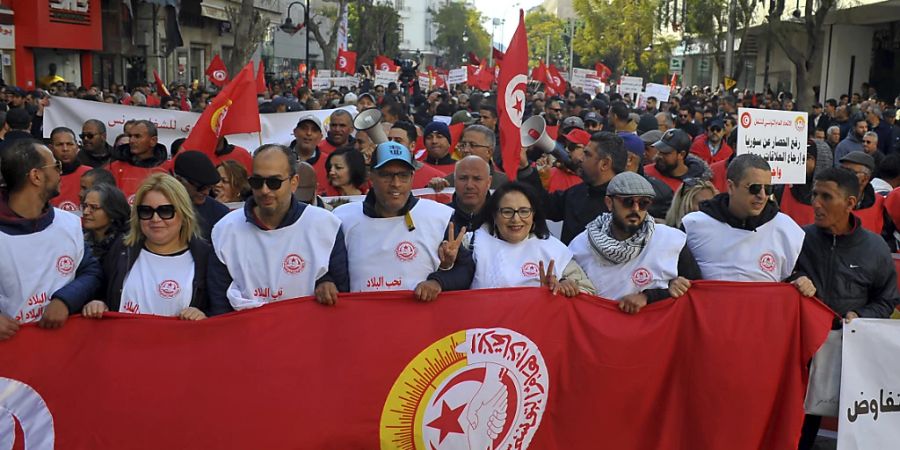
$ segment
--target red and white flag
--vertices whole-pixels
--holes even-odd
[[[339,49],[337,58],[335,62],[335,69],[350,75],[354,75],[356,72],[356,61],[357,53],[355,52]]]
[[[497,106],[499,118],[500,140],[504,170],[511,179],[515,179],[519,164],[521,147],[520,129],[522,124],[526,100],[525,101],[528,78],[528,47],[527,36],[524,19],[524,11],[520,10],[519,23],[510,43],[508,50],[504,56],[498,80],[498,95]]]
[[[211,83],[221,88],[223,86],[229,81],[227,69],[223,61],[217,53],[211,61],[205,72],[206,75]]]
[[[595,63],[595,68],[597,75],[602,82],[606,82],[608,78],[612,75],[612,70],[605,65],[601,62]]]
[[[560,94],[566,91],[567,87],[567,82],[556,67],[552,64],[547,68],[548,76],[546,81],[553,89],[553,90]]]
[[[200,116],[192,128],[190,133],[182,145],[182,149],[202,151],[212,158],[219,138],[230,134],[260,132],[260,125],[257,98],[257,83],[252,63],[248,63],[233,81],[228,84],[211,102]]]
[[[382,55],[377,55],[374,61],[375,69],[382,71],[389,71],[394,72],[400,69],[399,68],[392,59],[386,56]]]
[[[158,73],[154,68],[153,73],[158,94],[164,96],[171,96],[167,88]]]

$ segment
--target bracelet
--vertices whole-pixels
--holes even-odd
[[[450,267],[445,269],[439,265],[439,268],[437,268],[441,271],[448,271],[453,269],[455,265],[455,261]]]

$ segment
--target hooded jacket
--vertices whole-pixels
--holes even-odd
[[[721,222],[725,223],[734,228],[750,231],[754,231],[761,226],[774,219],[779,212],[778,206],[771,200],[768,201],[759,215],[740,219],[733,215],[728,209],[730,196],[726,193],[722,193],[709,200],[700,203],[700,211]]]

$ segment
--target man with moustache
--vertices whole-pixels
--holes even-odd
[[[686,132],[679,129],[673,129],[665,132],[660,140],[653,145],[658,151],[655,159],[655,163],[644,166],[644,174],[663,180],[675,193],[685,178],[691,178],[703,180],[708,180],[712,178],[712,173],[706,163],[695,155],[690,154],[691,138]]]

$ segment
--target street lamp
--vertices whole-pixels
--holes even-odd
[[[292,34],[298,30],[290,17],[291,9],[294,5],[298,5],[304,8],[304,21],[303,25],[306,29],[306,41],[305,60],[306,58],[305,80],[309,80],[310,69],[309,46],[310,33],[309,24],[309,0],[306,0],[305,5],[301,2],[297,1],[290,3],[288,7],[286,17],[284,22],[279,28],[286,33]]]

